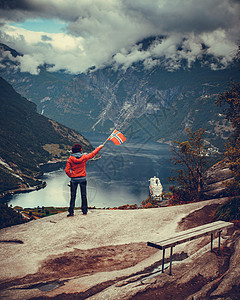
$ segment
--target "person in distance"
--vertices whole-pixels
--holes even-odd
[[[70,185],[70,205],[68,211],[69,213],[67,217],[74,216],[74,212],[76,196],[77,188],[80,184],[81,196],[81,207],[83,215],[87,215],[88,208],[86,187],[87,183],[86,174],[86,162],[90,159],[94,157],[105,145],[101,145],[91,152],[92,153],[86,154],[82,153],[82,147],[79,143],[72,146],[72,153],[68,160],[65,168],[65,172],[67,176],[71,178]]]

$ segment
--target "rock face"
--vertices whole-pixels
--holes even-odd
[[[228,166],[228,164],[224,160],[222,161],[217,163],[210,168],[209,168],[205,174],[205,179],[204,194],[207,199],[222,197],[223,197],[227,196],[226,191],[226,183],[233,179],[232,173]]]
[[[42,175],[42,171],[39,166],[42,163],[46,163],[50,161],[60,161],[67,160],[69,153],[68,151],[74,143],[81,143],[83,147],[84,151],[91,152],[93,148],[88,140],[79,133],[45,117],[37,113],[35,104],[22,97],[4,80],[0,77],[0,126],[1,130],[0,139],[0,198],[10,193],[34,190],[45,186],[45,183],[37,179]]]
[[[229,135],[231,129],[225,121],[221,108],[217,107],[214,103],[219,94],[229,87],[230,80],[239,81],[239,67],[234,65],[229,69],[214,71],[205,66],[210,65],[209,60],[196,62],[190,69],[185,66],[174,72],[169,72],[162,66],[156,66],[151,69],[147,69],[140,63],[130,67],[125,70],[109,67],[98,70],[93,69],[86,73],[75,75],[62,72],[49,73],[47,67],[41,67],[39,75],[32,75],[28,73],[22,73],[17,69],[16,60],[11,60],[11,55],[15,57],[21,54],[0,43],[0,56],[9,58],[1,62],[0,75],[12,85],[22,95],[36,104],[40,113],[69,127],[79,131],[89,132],[93,131],[100,132],[109,132],[114,127],[123,130],[133,137],[139,137],[146,136],[154,140],[163,139],[161,141],[178,140],[186,137],[185,128],[189,127],[193,131],[204,127],[208,132],[207,140],[218,149]]]
[[[147,241],[155,241],[168,237],[181,229],[184,223],[184,229],[196,221],[200,213],[201,222],[211,222],[211,216],[204,217],[209,205],[211,207],[222,204],[226,199],[206,201],[179,206],[140,210],[90,210],[87,216],[83,216],[80,212],[76,211],[74,217],[69,218],[63,213],[28,223],[7,228],[0,230],[0,299],[24,299],[87,299],[165,299],[193,299],[210,299],[210,294],[218,297],[235,296],[239,288],[240,281],[239,262],[239,231],[222,232],[222,248],[220,256],[216,252],[210,253],[210,237],[205,237],[174,247],[173,268],[173,275],[169,277],[168,272],[161,274],[161,251],[147,246]],[[218,239],[214,239],[214,250],[218,245]],[[166,250],[166,263],[170,254]]]

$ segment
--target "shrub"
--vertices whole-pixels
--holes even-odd
[[[217,220],[230,221],[239,221],[240,213],[240,197],[232,197],[234,198],[230,198],[227,202],[223,204],[216,210],[215,215],[217,219]]]
[[[5,204],[0,203],[0,229],[11,226],[19,224],[24,223],[26,222],[20,213],[17,213],[16,211],[9,207]]]

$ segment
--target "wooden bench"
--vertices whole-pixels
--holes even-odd
[[[147,245],[158,249],[163,250],[162,269],[162,274],[164,271],[164,267],[165,249],[171,247],[170,254],[170,268],[169,275],[173,274],[172,273],[172,260],[173,248],[177,245],[194,239],[199,238],[206,235],[211,234],[211,253],[213,250],[213,237],[214,233],[218,233],[219,240],[218,245],[218,250],[220,253],[220,239],[222,230],[228,228],[232,227],[235,225],[233,223],[222,221],[218,221],[189,229],[185,231],[180,232],[169,238],[160,241],[155,243],[153,242],[147,242]]]

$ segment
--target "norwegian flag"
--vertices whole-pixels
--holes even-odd
[[[114,144],[119,145],[125,142],[126,140],[126,138],[122,133],[115,129],[112,133],[107,140],[111,140]]]

